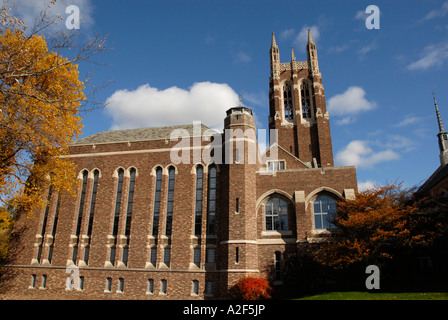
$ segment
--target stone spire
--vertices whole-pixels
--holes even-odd
[[[441,118],[437,102],[434,91],[433,93],[433,97],[436,113],[438,123],[439,131],[440,132],[445,132]]]
[[[439,133],[437,134],[440,152],[440,158],[441,166],[445,166],[448,162],[448,132],[445,131],[440,114],[440,113],[437,102],[434,92],[433,93],[433,97],[436,113],[437,120],[439,129]]]
[[[312,40],[311,30],[312,29],[308,28],[308,43],[314,43],[313,38]]]
[[[270,51],[270,57],[271,73],[271,77],[274,78],[278,78],[279,75],[280,65],[279,49],[276,43],[274,32],[273,31],[272,36]]]
[[[277,47],[275,36],[274,32],[272,32],[272,36],[271,45],[273,47]]]

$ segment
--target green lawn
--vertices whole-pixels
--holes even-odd
[[[305,297],[296,300],[448,300],[448,292],[425,292],[385,293],[363,292],[355,292],[334,292],[328,293]]]

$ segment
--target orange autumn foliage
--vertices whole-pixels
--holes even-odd
[[[346,200],[338,203],[338,214],[335,222],[338,229],[333,239],[318,251],[318,260],[326,265],[332,266],[336,268],[342,268],[361,261],[376,263],[392,259],[397,251],[431,242],[433,235],[430,231],[423,232],[417,228],[420,222],[427,217],[415,214],[418,209],[418,202],[406,201],[407,193],[401,191],[394,185],[389,186],[379,187],[358,193],[355,200]]]
[[[234,288],[238,297],[240,297],[244,300],[254,300],[267,299],[271,298],[272,289],[266,279],[258,278],[249,277],[240,279],[235,285]]]

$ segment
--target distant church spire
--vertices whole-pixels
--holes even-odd
[[[312,29],[308,28],[308,43],[314,43],[313,38],[312,40],[311,30]]]
[[[271,45],[272,47],[276,47],[277,46],[274,32],[272,32],[272,38]]]
[[[437,119],[439,128],[439,132],[445,132],[441,118],[435,95],[434,91],[432,94],[433,94],[434,105],[435,105]]]
[[[448,132],[445,131],[443,125],[438,106],[437,101],[435,97],[435,93],[433,91],[433,97],[436,113],[439,130],[439,131],[438,135],[437,133],[440,152],[440,158],[441,166],[445,166],[448,162]]]

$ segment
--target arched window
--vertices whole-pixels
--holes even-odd
[[[115,262],[116,252],[117,238],[119,222],[122,192],[123,185],[124,171],[121,167],[118,171],[117,191],[115,203],[114,218],[113,222],[112,235],[114,238],[114,242],[110,250],[110,254],[109,261],[113,266]]]
[[[122,262],[127,266],[129,251],[129,240],[131,227],[132,217],[133,205],[134,193],[135,183],[136,171],[135,167],[130,169],[130,174],[128,194],[128,198],[126,214],[125,227],[126,244],[123,248],[122,255]]]
[[[315,199],[313,203],[314,215],[314,226],[316,230],[323,230],[335,228],[334,224],[331,222],[334,220],[337,210],[336,200],[331,197],[327,195],[320,195]]]
[[[85,246],[84,251],[84,261],[87,265],[88,264],[90,249],[90,236],[91,238],[93,224],[95,207],[97,191],[98,187],[99,172],[100,171],[96,170],[92,173],[94,173],[94,177],[90,207],[89,217],[88,222],[87,231],[86,235],[88,236],[88,241],[89,245]]]
[[[83,216],[84,212],[84,206],[85,198],[87,190],[87,183],[88,173],[86,169],[84,172],[83,170],[83,178],[81,194],[79,205],[77,221],[75,232],[75,236],[77,237],[76,242],[73,247],[72,257],[72,261],[75,262],[77,261],[78,248],[80,241],[80,234],[82,223]]]
[[[302,82],[301,87],[301,101],[302,115],[304,119],[310,118],[312,117],[311,106],[310,92],[308,84],[306,82]]]
[[[172,226],[173,212],[174,192],[175,172],[175,168],[170,166],[169,171],[168,192],[167,203],[166,218],[165,235],[169,237],[172,233]]]
[[[285,84],[283,93],[284,109],[285,120],[292,120],[293,118],[293,103],[292,92],[290,84]]]
[[[197,236],[201,235],[202,219],[202,210],[203,188],[203,167],[199,164],[196,169],[196,178],[195,211],[195,217],[194,234]]]
[[[209,170],[208,181],[208,195],[207,218],[207,235],[216,235],[216,193],[217,187],[216,183],[217,175],[217,170],[215,166],[211,166]]]
[[[162,168],[158,167],[156,170],[155,194],[154,203],[153,216],[152,235],[157,237],[158,233],[159,220],[160,208],[161,191],[162,179]]]
[[[288,230],[288,206],[287,202],[282,199],[277,197],[273,197],[266,202],[264,206],[265,210],[265,231],[284,231]]]

